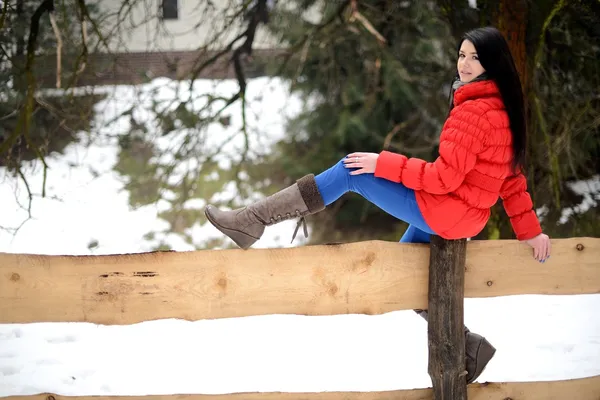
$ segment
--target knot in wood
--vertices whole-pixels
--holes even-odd
[[[578,244],[577,244],[576,248],[579,252],[580,251],[584,250],[584,245],[580,243]]]
[[[487,281],[487,286],[492,286],[493,285],[493,281],[489,280],[491,281]]]

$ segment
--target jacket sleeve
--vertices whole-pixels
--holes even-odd
[[[542,231],[538,218],[533,208],[533,204],[530,196],[527,190],[527,184],[525,176],[521,173],[507,178],[504,182],[501,188],[500,195],[503,201],[504,208],[510,220],[513,230],[516,235],[518,240],[527,240],[539,235]]]
[[[464,112],[462,118],[456,117],[447,121],[440,137],[439,156],[434,162],[429,162],[416,158],[408,158],[401,154],[384,151],[379,154],[374,176],[403,184],[407,187],[416,190],[421,190],[433,194],[444,194],[452,192],[459,187],[465,178],[466,174],[474,168],[479,153],[483,151],[482,136],[480,126],[480,116],[469,114],[470,118],[465,118]],[[477,123],[473,124],[473,117],[476,118]]]

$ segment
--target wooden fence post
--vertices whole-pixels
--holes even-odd
[[[428,314],[428,347],[429,351],[428,372],[432,380],[434,400],[467,400],[466,379],[464,320],[464,295],[466,244],[466,240],[445,240],[435,235],[431,237],[429,271]]]

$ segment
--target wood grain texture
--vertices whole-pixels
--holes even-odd
[[[156,400],[160,399],[171,400],[433,400],[433,389],[415,389],[380,392],[344,392],[288,393],[271,392],[259,393],[241,393],[214,395],[203,395],[199,394],[183,395],[127,396],[62,396],[51,394],[43,394],[27,396],[10,396],[1,399],[6,400]],[[567,399],[580,400],[598,400],[600,396],[600,376],[558,381],[532,382],[523,382],[471,384],[467,388],[468,400],[563,400]]]
[[[432,382],[435,400],[467,400],[466,382],[464,316],[464,291],[466,248],[466,240],[446,240],[434,235],[431,239],[429,271],[428,302],[428,372]]]
[[[286,249],[210,250],[191,252],[167,252],[98,256],[55,256],[0,253],[0,323],[55,322],[91,322],[103,324],[129,324],[165,318],[192,320],[274,314],[325,315],[357,313],[362,314],[380,314],[396,310],[427,308],[429,245],[374,241],[339,245],[306,246]],[[516,241],[469,241],[467,247],[465,297],[489,297],[520,294],[579,294],[600,293],[600,238],[571,238],[552,241],[553,249],[551,258],[543,265],[535,261],[527,245]]]

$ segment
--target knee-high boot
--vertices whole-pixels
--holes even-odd
[[[497,350],[482,336],[472,332],[466,327],[466,326],[464,327],[465,337],[465,345],[467,378],[467,383],[472,383],[479,377]],[[416,312],[428,322],[428,311],[426,310],[417,309]]]
[[[209,222],[235,242],[241,249],[247,249],[260,239],[266,226],[275,224],[282,221],[294,218],[300,218],[292,239],[294,239],[302,222],[304,226],[304,234],[308,237],[305,216],[323,210],[325,206],[312,173],[299,179],[292,185],[276,193],[248,206],[230,211],[223,211],[211,205],[206,205],[205,214]]]

